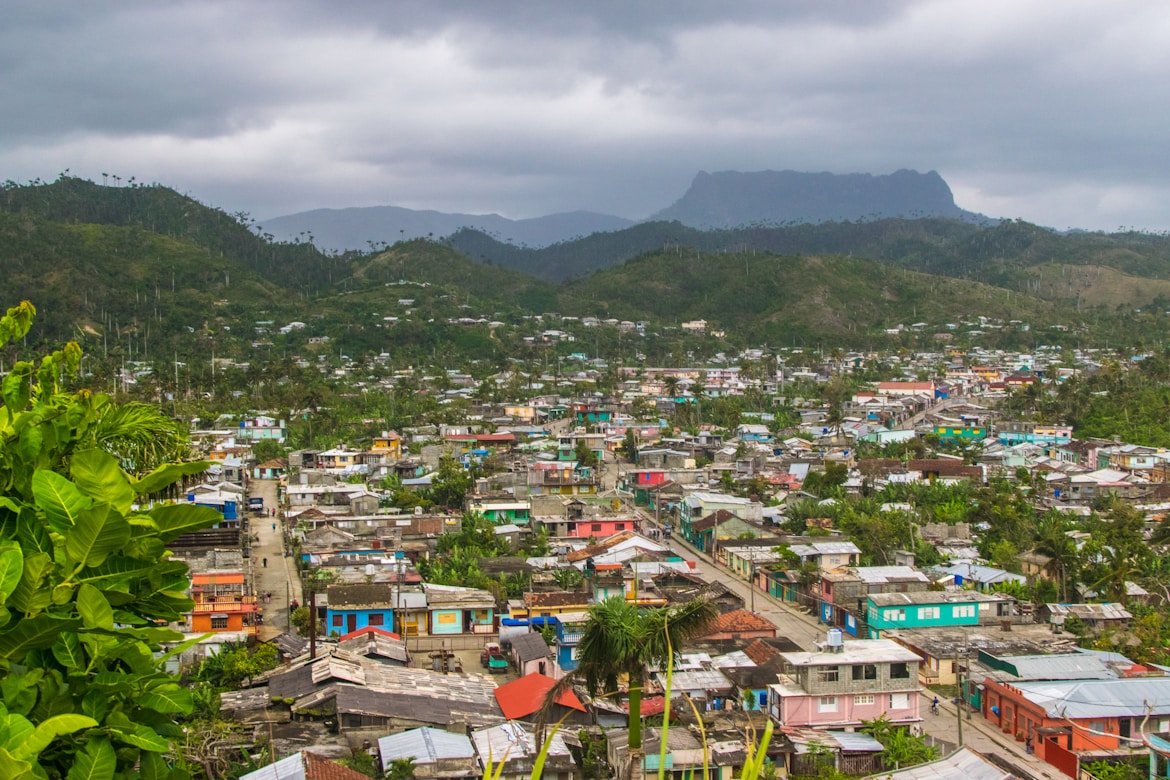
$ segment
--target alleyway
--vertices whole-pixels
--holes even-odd
[[[256,480],[250,482],[249,497],[261,496],[264,500],[265,513],[263,517],[255,516],[250,518],[252,535],[257,539],[252,545],[251,560],[254,585],[263,611],[264,623],[260,628],[259,635],[261,639],[269,639],[289,629],[289,602],[294,601],[302,603],[301,587],[292,558],[285,555],[283,520],[277,504],[277,482],[273,480]],[[278,508],[278,517],[270,517],[272,508]],[[266,601],[265,594],[271,594],[271,601]]]

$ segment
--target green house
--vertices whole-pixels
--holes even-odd
[[[956,591],[923,591],[900,593],[870,594],[867,599],[867,616],[870,638],[880,638],[883,630],[978,625],[981,621],[990,622],[1014,615],[1015,599],[1001,594],[987,594],[974,591],[960,590]]]

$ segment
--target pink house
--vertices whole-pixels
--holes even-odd
[[[839,728],[858,726],[885,713],[891,723],[906,724],[920,721],[918,672],[919,656],[891,640],[844,640],[839,628],[830,631],[829,640],[814,652],[780,653],[786,667],[778,682],[768,687],[768,714],[782,726]]]

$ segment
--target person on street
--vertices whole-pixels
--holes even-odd
[[[931,713],[936,715],[939,714],[939,704],[940,702],[937,696],[935,696],[931,704]]]

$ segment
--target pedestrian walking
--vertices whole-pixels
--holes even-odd
[[[272,531],[275,532],[276,530],[276,523],[272,523]]]

